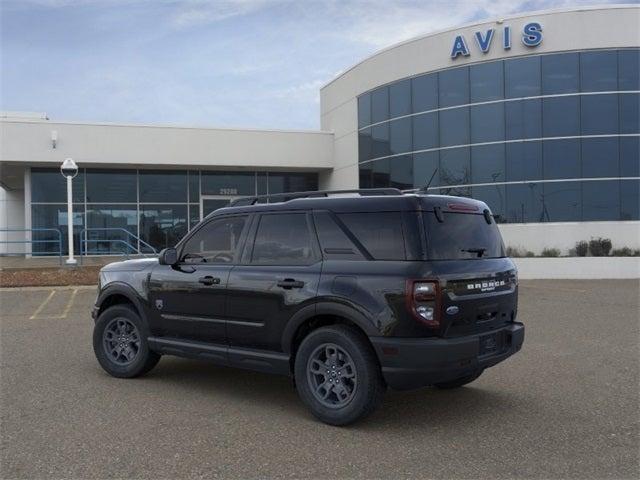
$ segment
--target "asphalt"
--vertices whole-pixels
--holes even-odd
[[[387,393],[383,407],[369,419],[352,427],[336,428],[316,422],[304,408],[287,378],[217,367],[203,362],[165,357],[148,376],[128,381],[109,377],[98,366],[91,348],[92,321],[88,312],[95,296],[95,288],[1,290],[0,295],[1,479],[14,478],[394,478],[636,478],[640,477],[639,436],[639,289],[639,281],[530,281],[521,283],[519,319],[527,325],[525,344],[521,353],[490,370],[470,386],[454,391],[423,390]]]

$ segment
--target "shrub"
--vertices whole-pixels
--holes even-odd
[[[506,253],[508,257],[518,258],[527,257],[533,257],[535,256],[534,252],[525,249],[521,247],[513,247],[509,246],[506,250]]]
[[[541,253],[542,258],[543,257],[559,257],[561,253],[559,249],[555,248],[544,248]]]
[[[617,249],[613,249],[611,253],[614,256],[619,256],[624,257],[633,256],[633,252],[630,248],[626,247],[625,247]]]
[[[584,241],[580,241],[576,243],[575,248],[575,252],[577,256],[584,257],[588,254],[589,246],[588,242]]]
[[[612,243],[610,239],[598,237],[599,238],[592,238],[589,242],[589,250],[593,256],[608,256],[612,248]]]

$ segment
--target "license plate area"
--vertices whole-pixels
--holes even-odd
[[[501,353],[504,349],[505,345],[503,332],[495,332],[490,334],[479,336],[479,356],[492,355]]]

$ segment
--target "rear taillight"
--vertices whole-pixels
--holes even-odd
[[[440,289],[437,281],[417,280],[412,280],[407,283],[407,301],[408,307],[412,314],[417,320],[431,328],[439,328],[440,324]]]

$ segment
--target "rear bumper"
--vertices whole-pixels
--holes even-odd
[[[480,334],[456,338],[404,338],[370,337],[380,362],[385,380],[391,388],[399,390],[411,389],[453,380],[490,367],[504,360],[521,349],[524,339],[524,324],[514,323],[505,327]],[[482,337],[496,333],[500,339],[499,347],[488,353],[481,352]]]

